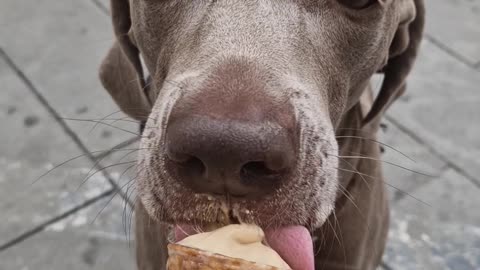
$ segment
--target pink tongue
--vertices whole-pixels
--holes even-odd
[[[309,232],[304,226],[289,226],[291,227],[286,227],[275,229],[265,231],[267,241],[271,248],[275,250],[286,262],[293,270],[314,270],[314,265],[313,242]]]
[[[308,230],[302,226],[292,226],[288,227],[284,227],[276,229],[271,229],[265,231],[267,241],[271,248],[277,252],[293,270],[314,270],[314,259],[312,239]],[[194,229],[190,226],[177,226],[175,228],[175,235],[177,242],[188,236],[196,233]]]

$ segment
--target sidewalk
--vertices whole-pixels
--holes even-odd
[[[136,176],[128,167],[136,157],[129,149],[135,149],[137,125],[119,120],[115,125],[129,132],[98,124],[92,131],[93,123],[71,119],[99,119],[115,112],[109,119],[125,118],[100,84],[97,75],[99,63],[114,40],[105,0],[45,0],[35,6],[29,0],[1,0],[0,5],[0,119],[2,126],[0,137],[0,211],[3,221],[0,227],[0,270],[33,270],[134,269],[133,245],[129,241],[133,236],[130,230],[131,212],[125,200],[133,191],[127,180]],[[392,217],[390,237],[384,260],[384,269],[479,270],[480,266],[480,36],[480,1],[427,0],[427,33],[415,70],[410,78],[408,92],[389,111],[385,121],[388,127],[379,140],[392,146],[412,158],[415,162],[388,148],[382,159],[409,169],[385,164],[386,181],[391,185]],[[66,160],[80,155],[84,155],[55,169],[49,174],[34,182],[43,173]],[[102,153],[120,144],[125,150]],[[122,188],[123,194],[112,197],[116,188]],[[425,176],[416,172],[423,172],[433,177]]]

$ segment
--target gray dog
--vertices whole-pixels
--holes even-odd
[[[100,72],[102,83],[122,110],[130,116],[146,123],[141,142],[137,179],[136,230],[137,265],[140,270],[165,269],[168,242],[182,239],[182,232],[190,232],[217,224],[254,223],[265,229],[268,242],[294,270],[333,269],[373,269],[379,265],[386,241],[389,216],[379,158],[379,146],[375,141],[380,118],[385,110],[405,89],[405,80],[415,61],[424,26],[424,4],[421,0],[123,0],[111,0],[113,25],[117,40],[103,62]],[[385,74],[378,97],[374,98],[368,81],[377,71]]]

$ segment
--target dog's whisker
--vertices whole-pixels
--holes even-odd
[[[36,184],[37,182],[55,170],[64,165],[68,163],[83,157],[86,157],[90,154],[83,154],[67,159],[66,161],[59,163],[61,164],[56,165],[51,169],[48,170],[44,173],[35,179],[31,184],[32,185]],[[101,152],[110,151],[108,150],[104,150],[106,151],[101,150],[103,151],[95,151],[97,152]],[[92,152],[90,153],[94,153],[96,152]]]
[[[145,84],[145,85],[142,89],[142,91],[144,91],[153,84],[153,81],[149,81],[151,82]]]
[[[179,88],[179,89],[183,89],[185,85],[185,83],[181,81],[180,82],[169,80],[164,80],[164,82],[169,83],[169,84]]]
[[[130,155],[136,152],[143,150],[145,150],[145,148],[137,148],[139,149],[134,149],[129,152],[123,156],[119,159],[116,161],[119,162],[121,161]],[[150,149],[154,149],[152,148],[147,148]]]
[[[33,185],[52,172],[60,167],[83,157],[87,157],[93,154],[121,151],[129,151],[133,149],[120,149],[122,148],[117,149],[113,148],[109,148],[109,149],[93,151],[73,157],[70,158],[56,165],[52,168],[46,171],[46,172],[39,176],[33,181],[29,184]],[[146,148],[144,149],[148,149],[150,148]]]
[[[133,165],[129,167],[129,168],[133,167],[137,165],[137,161],[135,160],[133,161],[132,161],[121,163],[115,163],[105,167],[103,167],[97,170],[97,171],[90,175],[91,169],[90,171],[82,182],[77,188],[77,191],[92,177],[96,174],[104,170],[114,167],[123,165],[135,163]],[[123,175],[126,171],[125,171],[121,174]],[[120,181],[120,179],[119,179],[116,181]]]
[[[373,142],[385,147],[394,151],[405,157],[415,163],[417,162],[415,160],[399,150],[387,144],[374,139],[362,137],[360,136],[336,136],[337,139],[342,138],[346,138],[359,139],[368,141]]]
[[[122,110],[116,110],[118,111],[114,111],[114,112],[109,114],[105,116],[100,119],[101,120],[105,118],[107,118],[116,114],[122,112]],[[95,123],[88,133],[88,134],[92,134],[90,133],[93,132],[94,129],[98,126],[99,122]]]
[[[104,158],[105,156],[112,157],[113,154],[117,154],[117,153],[129,151],[129,152],[135,151],[152,150],[157,148],[149,147],[140,147],[138,148],[121,148],[113,149],[106,151],[106,152],[96,156],[96,159]],[[130,154],[132,153],[128,153]]]
[[[332,251],[333,251],[335,243],[335,241],[331,241],[330,247],[328,252],[326,256],[326,258],[329,258]],[[330,221],[330,220],[327,219],[327,222],[332,230],[333,234],[334,232],[334,238],[336,234],[336,233],[334,228]],[[321,269],[325,269],[326,263],[328,262],[324,261],[323,260]]]
[[[123,116],[125,117],[117,118],[108,118],[90,119],[82,119],[70,118],[66,120],[89,120],[97,122],[98,121],[115,121],[109,124],[114,124],[117,122],[127,122],[137,124],[141,123],[139,121],[130,119],[130,117],[128,116]]]
[[[193,220],[193,224],[192,228],[195,233],[196,234],[200,233],[200,231],[198,227],[197,220],[195,219]]]
[[[95,216],[91,222],[90,221],[90,225],[93,225],[96,220],[106,208],[117,194],[118,194],[118,190],[116,190],[110,197],[103,207],[100,210]]]
[[[61,119],[69,121],[88,122],[97,123],[122,131],[132,134],[137,136],[142,137],[142,135],[136,132],[135,132],[118,127],[108,123],[102,122],[104,121],[99,121],[87,119],[83,119],[67,118],[63,118]]]
[[[127,216],[127,212],[129,209],[132,216],[135,208],[135,204],[138,202],[134,202],[134,206],[133,204],[128,210],[126,205],[131,206],[126,202],[129,201],[131,196],[135,190],[135,179],[140,175],[138,174],[146,168],[142,168],[137,171],[137,175],[133,178],[132,178],[123,185],[120,189],[123,190],[124,187],[127,186],[126,191],[126,195],[127,199],[124,204],[123,209],[122,223],[123,223],[126,239],[129,243],[129,237],[131,222],[131,215],[129,220],[130,224],[128,226],[127,223],[127,219],[128,220]],[[131,166],[124,171],[124,173],[129,170],[133,167]],[[133,188],[129,195],[129,190],[132,186]],[[121,181],[119,180],[123,177],[120,177],[118,181]],[[136,164],[132,166],[134,166],[138,165]]]
[[[317,250],[315,254],[315,257],[319,255],[326,246],[327,240],[326,238],[325,227],[323,227],[317,230],[320,234],[320,243],[317,242]],[[327,221],[328,222],[329,222],[328,218]]]
[[[373,139],[361,137],[362,136],[336,136],[336,138],[354,138],[366,140],[373,142],[386,147],[393,150],[393,151],[397,152],[408,159],[415,163],[417,162],[415,160],[399,150],[389,145]],[[359,153],[351,151],[350,151],[346,153],[349,153],[357,156],[361,156]],[[328,142],[328,140],[320,138],[320,140],[327,142]],[[336,156],[335,155],[328,153],[326,153],[332,156]],[[366,157],[368,156],[364,156],[362,157]]]
[[[357,171],[353,171],[345,169],[339,168],[335,168],[342,171],[344,171],[354,173],[371,179],[383,182],[383,183],[392,188],[403,194],[416,200],[417,201],[430,207],[432,207],[431,205],[422,200],[403,190],[397,187],[382,179],[377,178],[370,175],[364,174]]]
[[[128,82],[127,83],[127,84],[131,84],[137,82],[139,82],[144,79],[139,78],[136,78],[134,79],[133,79]]]
[[[371,135],[377,133],[375,132],[373,133],[369,131],[364,129],[365,128],[353,128],[339,127],[341,128],[337,128],[336,131],[342,130],[347,131],[354,131],[363,133]],[[382,122],[382,123],[379,124],[380,127],[385,130],[386,128],[387,130],[388,126],[387,124]]]
[[[351,193],[345,187],[340,184],[339,183],[339,187],[342,193],[352,204],[357,210],[360,214],[361,212],[361,211],[357,204],[355,202]]]
[[[315,257],[323,251],[326,246],[328,239],[326,239],[326,235],[327,235],[325,231],[326,229],[327,228],[323,226],[317,231],[321,232],[321,241],[318,246],[317,253],[316,251]],[[327,221],[325,222],[330,222],[327,218]],[[323,266],[320,268],[323,269]],[[331,251],[330,249],[329,254]],[[328,255],[327,257],[329,257]]]
[[[177,229],[181,231],[184,235],[188,237],[189,236],[191,235],[185,231],[182,227],[183,226],[176,226],[175,230],[176,229]]]
[[[334,168],[341,171],[348,172],[361,175],[365,177],[372,178],[370,179],[381,180],[373,176],[367,174],[361,173],[359,171],[344,169],[345,168],[332,167]]]
[[[98,167],[99,165],[107,156],[103,156],[103,157],[97,160],[92,167],[87,173],[86,175],[88,176],[92,172],[94,168]],[[138,149],[134,149],[129,152],[117,161],[118,162],[119,162],[124,159],[124,158],[132,153],[140,150],[140,148]],[[83,182],[78,186],[76,191],[78,191],[83,184],[85,183]],[[130,167],[137,165],[135,164]],[[128,149],[123,149],[126,150]]]
[[[357,172],[358,172],[358,171],[353,164],[352,164],[343,158],[344,157],[337,156],[337,158],[338,158],[343,162],[347,164],[350,168]],[[371,190],[371,188],[368,182],[363,176],[364,175],[359,174],[360,178],[363,180],[367,187],[370,192]]]
[[[432,178],[436,177],[425,173],[413,170],[401,165],[391,162],[366,156],[336,156],[338,157],[346,159],[363,159],[375,161],[380,162],[382,162],[389,165],[403,169],[413,173],[417,174],[431,178]]]
[[[332,223],[329,219],[327,219],[327,223],[330,227],[334,236],[334,238],[338,243],[340,247],[344,247],[344,246],[338,235],[336,231],[337,222],[337,218],[338,217],[334,216],[334,226]],[[344,258],[346,258],[345,250],[343,248]],[[334,245],[334,241],[333,240],[332,245]]]
[[[130,198],[131,194],[129,194],[129,188],[134,185],[134,178],[124,183],[126,184],[119,189],[123,189],[125,185],[127,186],[125,194],[126,194],[127,200],[126,199],[123,205],[122,223],[123,225],[127,243],[131,244],[130,243],[129,235],[130,229],[127,220],[128,211],[130,211],[132,214],[134,210],[134,207],[126,207],[128,206],[127,201],[130,201]],[[136,165],[132,165],[124,171],[117,182],[121,182],[121,179],[124,173],[129,170]]]
[[[136,162],[135,164],[134,164],[130,166],[126,168],[128,169],[125,169],[119,177],[117,181],[120,182],[121,182],[122,177],[131,169],[137,166]]]
[[[353,196],[346,188],[341,185],[339,185],[343,195],[349,200],[356,209],[358,214],[363,221],[364,221],[367,226],[367,231],[368,229],[370,233],[369,227],[370,226],[366,223],[367,219],[363,214],[359,207],[358,206],[354,201]],[[334,212],[333,212],[334,214],[336,213]],[[336,216],[335,217],[336,219]]]
[[[201,225],[202,225],[201,222],[202,222],[200,219],[200,224],[196,224],[194,227],[194,232],[195,230],[196,234],[203,233],[203,231]]]
[[[115,197],[119,192],[119,190],[122,190],[129,182],[126,183],[126,184],[120,187],[120,189],[115,191],[110,197],[103,207],[101,209],[96,215],[93,220],[92,220],[90,224],[93,224],[96,220],[106,208],[113,200]]]
[[[111,123],[112,125],[118,122],[124,122],[137,124],[137,125],[141,123],[139,121],[130,119],[129,115],[124,117],[118,118],[117,119],[113,119],[109,118],[110,119],[105,119],[103,120],[110,121],[114,121]],[[95,120],[97,120],[96,118]]]
[[[349,128],[341,127],[336,129],[337,130],[343,130],[352,131],[356,131],[368,133],[371,133],[363,128]]]
[[[135,201],[133,206],[132,207],[128,207],[130,211],[130,214],[127,218],[127,203],[124,204],[124,217],[122,218],[122,222],[124,222],[124,228],[126,236],[126,238],[129,244],[130,244],[131,240],[130,235],[131,234],[132,222],[134,212],[137,201]],[[128,181],[127,184],[128,186],[126,192],[127,197],[127,201],[129,201],[131,196],[133,196],[136,189],[135,183],[135,179],[137,179],[140,175],[140,173],[144,171],[148,167],[144,167],[138,169],[138,168],[136,176]],[[129,191],[130,188],[132,188],[130,192],[129,194]],[[128,221],[128,226],[127,223],[127,219]]]
[[[347,257],[345,247],[342,231],[340,228],[339,232],[341,241],[340,243],[340,247],[341,246],[343,250],[344,262],[344,266],[346,269],[347,263]],[[335,228],[340,227],[339,223],[338,218],[335,212],[333,212],[333,214],[335,222]],[[365,222],[366,220],[363,216],[364,220]]]
[[[83,185],[90,179],[98,173],[110,168],[118,166],[120,166],[134,163],[138,162],[135,160],[133,161],[131,161],[114,164],[107,166],[103,167],[99,169],[95,172],[94,173],[87,176],[82,182],[79,187],[81,187]]]
[[[128,203],[124,202],[122,208],[122,221],[123,231],[125,236],[125,240],[128,244],[129,242],[129,233],[127,227],[127,212],[128,210],[126,206],[127,204]],[[127,193],[127,197],[128,199],[128,195]]]
[[[125,213],[126,211],[125,217],[128,221],[128,226],[127,223],[125,224],[126,228],[126,230],[128,230],[127,236],[127,240],[130,245],[131,241],[131,237],[132,221],[135,207],[128,207],[127,209],[127,204],[125,204],[124,209]],[[129,198],[133,195],[136,189],[134,181],[131,181],[131,183],[129,187],[127,189],[127,198]],[[130,194],[128,194],[128,189],[131,188]],[[128,213],[127,212],[128,211],[130,212],[129,216]],[[128,217],[127,219],[127,215],[128,215]]]
[[[365,217],[360,209],[356,203],[354,202],[353,197],[349,191],[344,187],[340,185],[339,185],[341,188],[342,194],[344,194],[349,201],[353,204],[356,209],[358,214],[360,217],[361,221],[363,221],[365,225],[368,232],[369,233],[371,233],[370,226],[367,222],[367,217]],[[335,211],[333,213],[335,220],[336,224],[338,221]]]
[[[320,239],[315,242],[314,243],[314,248],[316,243],[317,244],[315,254],[314,252],[314,257],[317,257],[320,253],[325,242],[325,238],[323,232],[323,230],[317,230],[319,231],[321,235],[320,234]],[[317,242],[320,241],[320,243]]]
[[[123,109],[127,110],[128,109],[130,111],[143,112],[144,110],[143,108],[137,107],[128,107]],[[100,121],[106,118],[108,118],[116,114],[124,112],[122,110],[118,110],[106,115],[100,119]],[[88,133],[89,135],[99,124],[99,122],[95,123]],[[148,115],[141,115],[141,114],[138,116],[144,117],[148,119],[151,117]],[[127,117],[128,119],[128,116]]]
[[[96,215],[93,220],[92,220],[90,224],[93,224],[96,220],[106,208],[113,200],[115,197],[115,196],[119,194],[119,190],[116,190],[111,196],[105,204],[101,209]]]

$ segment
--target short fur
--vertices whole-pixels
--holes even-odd
[[[370,7],[360,10],[348,9],[336,0],[239,0],[201,1],[111,0],[113,24],[117,40],[102,64],[100,74],[102,82],[122,110],[135,119],[148,122],[142,138],[137,185],[139,195],[136,211],[136,240],[138,269],[165,269],[167,238],[172,223],[206,224],[225,221],[224,211],[225,207],[239,220],[267,227],[297,224],[304,225],[313,232],[316,250],[316,269],[373,269],[379,264],[385,244],[388,227],[388,205],[379,161],[379,147],[374,142],[382,113],[405,89],[405,81],[416,57],[424,26],[424,0],[376,0]],[[250,94],[266,97],[272,106],[287,104],[292,110],[299,138],[295,170],[292,178],[271,194],[255,199],[239,199],[231,201],[193,193],[165,171],[165,132],[172,111],[189,103],[220,104],[231,100],[236,91],[254,91]],[[386,73],[379,96],[374,99],[368,82],[375,72]],[[250,76],[235,81],[235,74],[217,72],[226,66]],[[152,81],[147,85],[139,56],[141,55]],[[230,90],[212,94],[227,83]],[[248,89],[244,85],[258,85]]]

